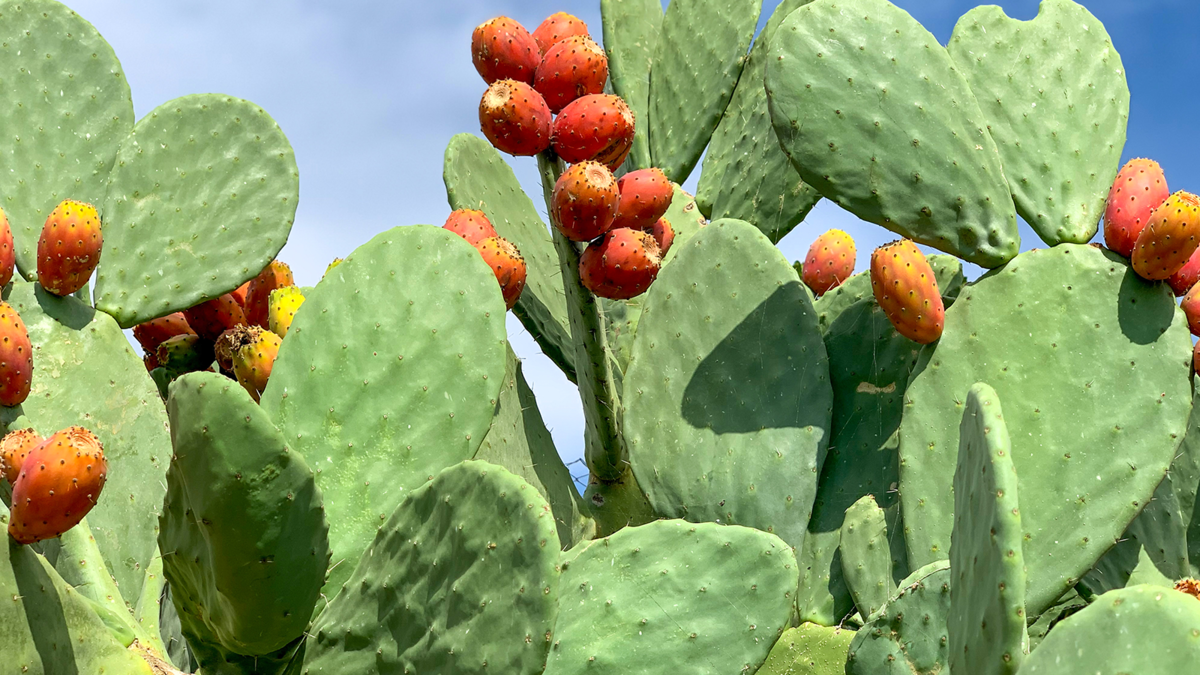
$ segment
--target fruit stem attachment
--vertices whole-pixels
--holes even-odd
[[[615,481],[621,478],[629,466],[627,452],[619,426],[620,404],[609,357],[603,311],[593,294],[581,285],[579,273],[580,249],[560,232],[553,213],[552,198],[554,186],[564,168],[553,150],[546,150],[537,156],[543,191],[552,224],[552,235],[559,258],[573,341],[576,348],[576,378],[585,416],[585,458],[592,476],[602,481]]]

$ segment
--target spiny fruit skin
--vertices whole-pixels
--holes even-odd
[[[149,353],[154,352],[161,343],[170,338],[179,335],[195,334],[182,312],[176,312],[136,325],[132,330],[134,337],[145,351]]]
[[[259,401],[260,397],[268,382],[281,342],[281,337],[269,331],[262,331],[255,340],[242,346],[235,354],[233,360],[233,370],[239,383],[247,390],[255,401]]]
[[[609,74],[607,57],[603,49],[587,36],[574,36],[562,40],[548,50],[537,70],[534,81],[534,88],[543,96],[551,111],[556,114],[572,101],[585,95],[602,93]]]
[[[618,182],[607,168],[600,163],[588,161],[572,165],[561,174],[554,187],[551,200],[552,220],[565,237],[573,241],[591,241],[609,231],[616,217],[619,199]]]
[[[48,291],[59,296],[65,296],[77,291],[87,283],[99,261],[103,242],[100,217],[93,205],[68,199],[60,203],[51,213],[45,223],[38,242],[37,263],[38,282]]]
[[[477,71],[488,84],[504,79],[511,79],[531,84],[542,57],[537,41],[520,23],[508,17],[501,16],[492,19],[476,27],[472,34],[472,59]]]
[[[214,347],[214,356],[222,372],[233,376],[233,358],[242,347],[257,340],[263,331],[261,327],[241,325],[224,331],[216,341]]]
[[[483,96],[479,108],[479,118],[481,129],[485,136],[497,149],[515,156],[533,156],[545,150],[550,146],[551,122],[551,111],[541,94],[525,83],[507,79],[493,82]]]
[[[242,307],[238,304],[231,294],[227,293],[221,296],[209,300],[192,307],[183,312],[189,325],[198,336],[210,341],[215,341],[223,331],[238,325],[247,323]]]
[[[1167,281],[1170,286],[1177,297],[1185,295],[1200,279],[1200,249],[1198,249],[1179,270],[1174,273]]]
[[[11,280],[15,267],[15,254],[14,243],[10,225],[4,210],[0,207],[0,286],[6,286]]]
[[[673,197],[673,184],[659,168],[648,168],[630,172],[622,176],[618,182],[620,197],[617,217],[613,224],[613,228],[648,229],[669,210]]]
[[[213,342],[194,334],[186,334],[173,337],[159,344],[155,354],[159,366],[165,368],[176,375],[208,369],[214,361]]]
[[[811,245],[803,266],[803,281],[818,297],[839,285],[853,274],[856,260],[856,249],[853,239],[844,231],[837,229],[831,229],[818,237]]]
[[[99,439],[87,429],[75,426],[55,433],[30,452],[13,487],[9,534],[22,545],[58,536],[78,524],[97,502],[106,481],[108,467]]]
[[[42,443],[44,439],[31,427],[10,432],[0,439],[0,472],[10,484],[15,484],[23,464],[30,451]]]
[[[1181,302],[1181,307],[1187,320],[1189,328],[1193,335],[1200,336],[1200,285],[1196,285],[1186,293]]]
[[[580,258],[579,271],[583,285],[597,296],[612,299],[629,299],[646,291],[656,278],[661,266],[661,252],[654,238],[646,232],[624,228],[609,231],[603,239],[588,246]]]
[[[937,340],[943,332],[945,310],[933,271],[925,257],[912,241],[905,239],[888,244],[877,249],[872,253],[870,273],[874,297],[899,333],[918,343],[927,344]]]
[[[247,281],[233,291],[230,292],[236,302],[242,307],[244,312],[246,299],[250,287],[251,281]]]
[[[1174,586],[1175,590],[1192,596],[1195,598],[1200,599],[1200,580],[1192,578],[1184,578],[1176,582]]]
[[[546,18],[532,33],[543,55],[554,45],[561,41],[571,37],[580,36],[589,36],[589,31],[586,23],[577,17],[565,12],[558,12]]]
[[[1194,345],[1193,362],[1193,369],[1195,373],[1200,373],[1200,342],[1198,342]]]
[[[32,347],[25,325],[16,310],[5,302],[0,302],[0,405],[12,407],[23,403],[30,393],[33,370]]]
[[[269,312],[268,329],[281,337],[285,337],[295,316],[305,299],[299,288],[294,286],[290,286],[274,290],[271,294],[269,300]]]
[[[527,270],[526,263],[517,248],[507,240],[499,237],[490,237],[479,242],[476,247],[484,260],[494,272],[498,280],[507,309],[511,310],[517,302],[525,286]]]
[[[499,236],[490,221],[482,211],[470,209],[460,209],[452,212],[442,227],[460,236],[473,246],[486,238]]]
[[[1104,220],[1104,236],[1107,247],[1125,257],[1131,257],[1139,236],[1147,222],[1151,212],[1170,195],[1164,174],[1159,164],[1150,159],[1136,158],[1126,163],[1118,173],[1107,198]]]
[[[160,365],[157,360],[156,352],[147,352],[143,354],[143,362],[148,372],[151,372]]]
[[[266,328],[268,323],[269,303],[269,297],[271,292],[276,289],[295,285],[292,272],[287,264],[277,260],[272,260],[250,283],[246,298],[244,311],[247,323]]]
[[[675,235],[673,228],[667,219],[664,217],[658,219],[647,231],[655,240],[659,247],[662,256],[666,255],[672,245]]]
[[[614,172],[627,158],[632,147],[635,131],[634,115],[626,103],[618,96],[607,94],[591,94],[575,100],[563,108],[553,123],[551,139],[552,147],[561,158],[570,163],[593,160],[604,164]]]
[[[1171,195],[1151,213],[1145,226],[1138,237],[1132,260],[1134,270],[1142,277],[1151,280],[1166,280],[1184,266],[1200,245],[1200,197],[1184,191],[1180,191]]]

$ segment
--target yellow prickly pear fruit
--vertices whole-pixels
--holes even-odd
[[[299,288],[294,286],[278,288],[271,292],[269,299],[268,322],[270,332],[274,333],[282,338],[286,335],[296,313],[305,299]]]

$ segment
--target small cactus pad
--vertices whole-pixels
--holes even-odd
[[[542,672],[555,623],[559,585],[559,545],[551,509],[535,488],[502,468],[485,462],[467,461],[441,471],[433,480],[410,493],[381,528],[363,554],[347,584],[309,630],[302,673],[310,675],[384,672],[533,675]]]
[[[659,38],[664,9],[659,0],[600,0],[602,21],[603,41],[609,59],[610,81],[614,92],[624,100],[633,112],[637,123],[635,137],[629,160],[632,169],[641,169],[650,167],[648,111],[651,63]]]
[[[797,577],[795,559],[788,545],[773,535],[745,527],[667,520],[636,527],[627,527],[606,538],[587,542],[563,555],[559,613],[545,675],[623,675],[634,672],[658,675],[676,674],[683,663],[690,674],[713,675],[755,671],[791,620]]]
[[[819,0],[793,11],[778,29],[770,46],[765,82],[772,122],[781,144],[806,183],[860,218],[987,268],[998,266],[1017,254],[1020,243],[1013,204],[995,144],[986,129],[986,122],[967,83],[936,39],[907,13],[885,0]]]
[[[104,249],[95,282],[96,307],[112,315],[125,328],[193,305],[228,292],[257,275],[274,258],[288,239],[298,201],[299,175],[291,145],[279,126],[265,111],[249,101],[216,94],[196,94],[168,101],[141,119],[119,150],[102,211],[105,228]]]
[[[862,617],[868,617],[884,606],[895,590],[892,574],[892,560],[888,543],[888,532],[884,511],[877,505],[873,496],[866,495],[854,503],[847,511],[840,532],[841,565],[846,584]]]
[[[951,573],[948,561],[939,561],[917,570],[900,584],[900,588],[883,609],[859,630],[850,645],[845,666],[845,675],[937,675],[947,670],[948,644],[946,623],[951,601]]]
[[[817,624],[805,622],[797,627],[786,630],[773,647],[767,659],[755,675],[844,675],[846,655],[850,644],[856,634],[852,629],[837,627],[827,627]]]

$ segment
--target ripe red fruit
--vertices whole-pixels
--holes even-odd
[[[933,271],[925,257],[912,241],[905,239],[888,244],[877,249],[872,253],[870,273],[874,297],[899,333],[918,343],[927,344],[937,340],[943,332],[945,310]]]
[[[469,209],[460,209],[452,212],[442,227],[458,235],[474,246],[478,245],[479,242],[490,237],[498,237],[497,233],[487,217],[482,211]]]
[[[570,163],[593,160],[604,164],[614,172],[625,160],[631,150],[634,138],[634,114],[619,96],[604,94],[594,94],[581,97],[565,106],[553,123],[551,139],[552,147],[561,158]]]
[[[1167,280],[1174,293],[1177,297],[1186,294],[1200,279],[1200,248],[1187,260],[1189,261]]]
[[[589,31],[586,23],[579,18],[565,12],[558,12],[546,18],[536,29],[532,34],[540,49],[541,54],[545,54],[552,46],[565,39],[576,36],[589,36]]]
[[[84,427],[71,427],[53,434],[30,452],[13,487],[9,534],[22,545],[58,536],[78,524],[96,503],[106,482],[107,464],[99,439]]]
[[[521,24],[508,17],[501,16],[492,19],[476,27],[472,34],[472,59],[477,71],[488,84],[504,79],[510,79],[531,84],[542,57],[537,41]]]
[[[618,182],[620,197],[617,217],[614,223],[613,228],[649,229],[660,218],[664,215],[670,206],[673,196],[673,184],[659,168],[648,168],[626,173]]]
[[[246,297],[248,293],[251,281],[248,281],[243,284],[233,291],[230,292],[236,302],[242,307],[244,312],[245,307]]]
[[[133,336],[147,353],[153,353],[162,342],[177,335],[195,334],[181,311],[180,311],[136,325],[132,330]]]
[[[1193,286],[1193,288],[1186,294],[1181,302],[1181,307],[1187,320],[1189,328],[1193,335],[1200,336],[1200,286]]]
[[[661,252],[653,237],[644,231],[621,228],[608,232],[602,240],[590,244],[581,256],[579,267],[581,281],[585,287],[597,296],[612,299],[629,299],[646,291],[654,281],[661,267]]]
[[[267,329],[269,309],[269,298],[271,291],[280,288],[295,285],[292,272],[287,264],[277,260],[273,260],[255,278],[251,280],[244,304],[244,311],[246,323]]]
[[[241,306],[236,302],[231,294],[227,293],[221,296],[209,300],[192,307],[183,312],[186,319],[192,330],[202,338],[209,341],[215,341],[224,331],[239,325],[243,325],[247,323]]]
[[[5,211],[0,207],[0,286],[7,285],[11,280],[15,267],[15,253],[13,237]]]
[[[619,194],[616,179],[604,165],[590,161],[572,165],[561,174],[554,187],[551,202],[552,220],[562,234],[572,241],[590,241],[609,231],[616,216]]]
[[[534,81],[534,88],[542,94],[551,111],[556,114],[572,101],[585,95],[602,93],[608,77],[607,57],[603,49],[587,36],[575,36],[560,41],[548,50],[537,70]]]
[[[1152,211],[1169,196],[1166,179],[1160,166],[1152,160],[1139,158],[1128,161],[1119,172],[1111,188],[1107,199],[1104,221],[1104,233],[1106,245],[1112,250],[1126,257],[1131,257],[1138,238]]]
[[[32,348],[25,325],[17,312],[8,303],[0,302],[0,405],[12,407],[23,403],[30,393],[33,369]]]
[[[155,352],[148,352],[143,355],[143,362],[148,372],[151,372],[160,366]]]
[[[76,292],[87,283],[100,259],[102,244],[101,222],[95,207],[89,204],[72,200],[64,200],[51,213],[45,223],[38,242],[37,263],[38,282],[48,291],[60,297]]]
[[[507,240],[499,237],[488,237],[475,245],[484,260],[494,272],[498,280],[507,309],[511,310],[517,302],[525,286],[527,271],[526,263],[517,248]]]
[[[10,484],[14,484],[18,477],[23,463],[30,451],[42,443],[43,439],[31,428],[27,428],[10,432],[0,440],[0,472]]]
[[[1198,342],[1194,345],[1193,360],[1193,370],[1198,373],[1200,373],[1200,342]]]
[[[1175,193],[1151,212],[1146,224],[1139,235],[1132,257],[1132,264],[1138,275],[1150,280],[1166,280],[1181,269],[1200,246],[1200,197],[1184,191]]]
[[[856,248],[853,240],[846,232],[836,229],[831,229],[818,237],[810,247],[803,268],[803,281],[815,294],[819,296],[838,286],[853,274],[856,260]]]
[[[500,80],[491,85],[481,99],[479,110],[481,130],[494,147],[515,156],[529,156],[538,154],[549,147],[551,130],[551,112],[542,96],[527,84],[513,80]]]
[[[664,257],[672,245],[675,234],[670,222],[664,217],[657,220],[647,231],[654,238],[660,249],[661,255]]]

